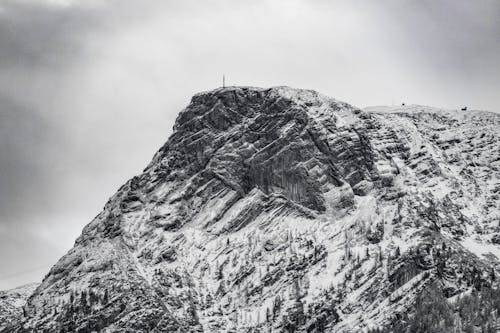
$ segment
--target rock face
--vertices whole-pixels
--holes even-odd
[[[33,284],[28,284],[14,289],[8,290],[0,291],[0,332],[11,330],[20,324],[23,318],[23,306],[25,305],[27,298],[31,295],[38,285],[35,283]]]
[[[25,305],[26,317],[14,330],[21,332],[250,332],[359,332],[364,329],[386,326],[411,311],[415,298],[432,284],[451,297],[467,290],[474,283],[489,284],[488,276],[500,261],[499,234],[500,157],[499,148],[500,115],[473,111],[448,111],[417,106],[362,110],[312,91],[280,87],[270,89],[229,87],[195,95],[186,109],[178,115],[173,134],[142,173],[128,181],[106,204],[102,212],[85,228],[72,249],[53,267]]]

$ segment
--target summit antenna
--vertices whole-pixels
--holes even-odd
[[[222,79],[222,87],[225,88],[225,74],[223,74]]]

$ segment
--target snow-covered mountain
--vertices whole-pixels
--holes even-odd
[[[491,112],[444,110],[421,106],[377,107],[363,110],[312,91],[280,87],[270,88],[230,87],[197,94],[178,116],[172,135],[143,172],[123,185],[91,223],[87,225],[73,247],[48,273],[25,306],[25,316],[16,330],[20,332],[92,332],[357,332],[405,324],[419,311],[423,295],[431,291],[443,297],[445,303],[494,285],[500,254],[500,153],[499,149],[500,115]],[[460,313],[454,317],[452,325],[468,325],[467,319]]]

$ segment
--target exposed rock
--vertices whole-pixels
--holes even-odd
[[[362,180],[354,186],[353,187],[352,189],[355,195],[364,196],[366,196],[373,188],[373,183],[366,180]]]
[[[37,282],[32,284],[28,284],[14,289],[8,290],[0,291],[0,332],[7,332],[19,325],[24,319],[24,307],[27,299],[38,286]]]

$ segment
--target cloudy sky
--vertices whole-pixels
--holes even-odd
[[[500,2],[496,0],[342,1],[312,0],[217,0],[213,1],[177,0],[0,0],[0,289],[40,280],[52,264],[70,248],[84,225],[94,217],[120,185],[143,169],[170,133],[178,111],[187,104],[192,93],[217,87],[224,71],[229,84],[261,86],[286,85],[317,90],[360,107],[405,102],[452,108],[467,105],[472,108],[500,111]]]

